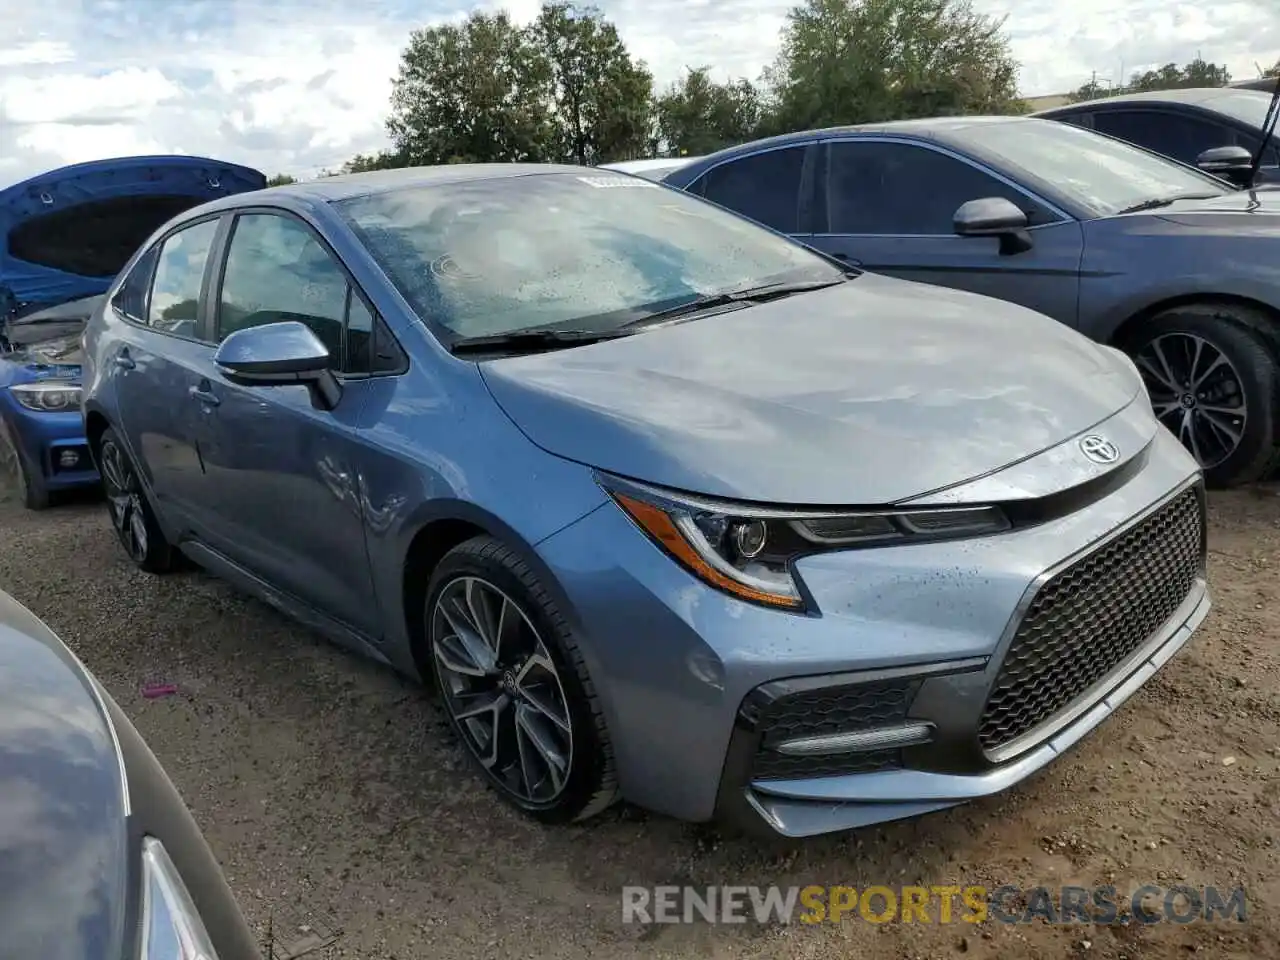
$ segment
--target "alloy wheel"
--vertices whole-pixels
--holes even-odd
[[[572,722],[563,684],[542,637],[520,605],[500,588],[479,577],[464,574],[449,581],[440,589],[432,611],[432,646],[446,706],[467,745],[493,780],[516,800],[527,807],[551,804],[566,788],[573,761]]]
[[[1157,336],[1138,350],[1133,358],[1145,380],[1156,416],[1193,454],[1205,470],[1223,463],[1239,446],[1244,435],[1248,411],[1240,376],[1227,356],[1209,340],[1193,334],[1178,332]]]
[[[140,483],[126,456],[113,439],[104,440],[100,453],[100,467],[111,521],[119,539],[131,560],[140,564],[147,556],[149,543]]]

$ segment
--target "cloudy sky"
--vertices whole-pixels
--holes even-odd
[[[478,4],[460,0],[66,0],[38,0],[32,3],[4,3],[0,12],[0,186],[64,163],[117,155],[156,152],[211,154],[265,170],[304,176],[384,145],[383,120],[398,56],[411,29],[462,16]],[[1022,67],[1021,88],[1025,95],[1056,93],[1081,85],[1095,70],[1101,79],[1200,55],[1228,65],[1236,77],[1254,76],[1256,63],[1270,64],[1280,58],[1280,23],[1272,0],[974,0],[983,11],[1008,17],[1007,29]],[[775,52],[778,31],[791,0],[597,0],[637,56],[644,58],[664,86],[688,66],[711,65],[721,77],[756,77]],[[504,4],[519,21],[531,18],[540,0],[513,0]]]

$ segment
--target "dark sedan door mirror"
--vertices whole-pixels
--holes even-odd
[[[1229,181],[1243,188],[1251,186],[1249,182],[1253,156],[1246,148],[1234,145],[1214,148],[1205,151],[1197,157],[1197,166],[1205,172]]]
[[[1001,255],[1012,255],[1030,250],[1033,244],[1028,228],[1028,215],[1005,197],[990,197],[968,201],[957,209],[953,221],[955,233],[965,237],[999,237]]]
[[[282,321],[237,330],[226,337],[214,353],[214,363],[228,380],[247,386],[273,386],[304,383],[310,389],[314,405],[322,409],[333,409],[340,398],[340,387],[330,368],[331,358],[328,350],[311,329],[298,321]]]

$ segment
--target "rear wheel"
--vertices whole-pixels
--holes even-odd
[[[1168,310],[1152,318],[1126,346],[1144,378],[1157,416],[1200,462],[1209,485],[1223,487],[1256,481],[1268,473],[1277,460],[1280,413],[1280,381],[1275,356],[1262,332],[1269,320],[1257,311],[1234,305],[1193,304]]]
[[[517,553],[493,538],[482,535],[457,546],[444,557],[431,577],[425,611],[426,638],[443,704],[454,729],[481,773],[507,802],[546,823],[583,820],[607,808],[617,796],[613,754],[598,700],[568,623],[529,566]]]
[[[142,570],[157,574],[169,572],[179,566],[179,553],[165,538],[146,495],[136,469],[118,437],[110,427],[103,432],[98,445],[98,462],[111,523],[119,541],[131,561]]]

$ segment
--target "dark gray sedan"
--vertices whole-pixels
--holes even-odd
[[[261,955],[213,856],[177,792],[137,732],[98,682],[39,619],[0,591],[0,959],[27,960],[255,960]]]
[[[1130,353],[1142,370],[1159,417],[1199,459],[1211,484],[1224,485],[1255,480],[1270,470],[1278,450],[1280,379],[1280,191],[1237,192],[1224,181],[1133,146],[1068,124],[1028,118],[973,117],[913,121],[802,132],[734,147],[697,160],[667,175],[664,180],[790,235],[844,263],[907,279],[966,289],[1022,304]]]

